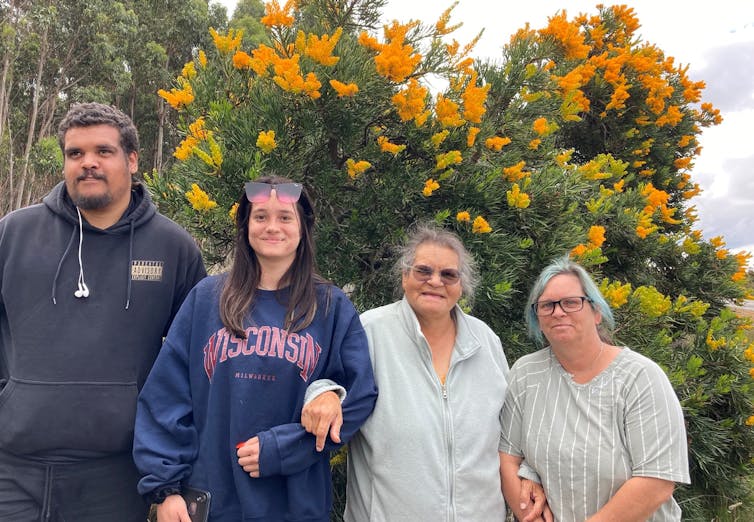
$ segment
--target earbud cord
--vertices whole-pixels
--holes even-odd
[[[78,259],[80,270],[78,281],[78,288],[83,297],[88,297],[88,289],[85,282],[84,277],[82,257],[83,229],[83,225],[81,213],[78,206],[76,206],[78,216],[79,224],[79,238],[78,255]]]

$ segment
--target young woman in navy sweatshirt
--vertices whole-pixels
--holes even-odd
[[[301,185],[280,177],[266,177],[247,183],[237,206],[235,259],[229,273],[206,278],[192,290],[177,315],[138,401],[133,457],[142,475],[138,490],[151,502],[158,503],[158,522],[189,522],[186,505],[179,493],[182,486],[188,485],[211,492],[210,521],[215,522],[264,521],[328,522],[331,503],[329,451],[348,441],[371,413],[377,396],[365,334],[354,306],[340,289],[321,278],[316,272],[313,236],[314,212],[310,198]],[[340,444],[328,439],[323,451],[316,451],[315,437],[305,431],[299,421],[308,386],[317,380],[346,388]]]

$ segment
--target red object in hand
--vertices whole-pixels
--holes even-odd
[[[246,444],[246,441],[241,441],[243,442],[239,442],[236,446],[236,449],[239,449]]]

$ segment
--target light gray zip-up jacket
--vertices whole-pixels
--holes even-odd
[[[508,364],[499,338],[484,322],[466,314],[457,306],[453,311],[457,324],[456,341],[445,385],[441,383],[433,368],[429,346],[420,329],[418,321],[406,298],[398,302],[365,312],[360,317],[368,337],[371,358],[379,393],[376,406],[372,414],[349,444],[346,522],[380,521],[485,522],[504,521],[505,505],[501,490],[498,447],[501,431],[501,413],[507,386]]]

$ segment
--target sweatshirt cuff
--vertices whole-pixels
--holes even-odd
[[[260,477],[267,477],[281,474],[282,466],[281,457],[276,438],[271,429],[257,434],[260,446],[259,463],[259,469]]]
[[[345,399],[347,395],[346,389],[329,379],[319,379],[310,384],[305,392],[304,405],[305,405],[323,393],[330,391],[335,392],[339,397],[341,404]]]
[[[155,504],[160,504],[165,501],[166,497],[176,494],[180,494],[181,490],[180,486],[174,485],[169,485],[153,491],[143,496],[148,505]]]

